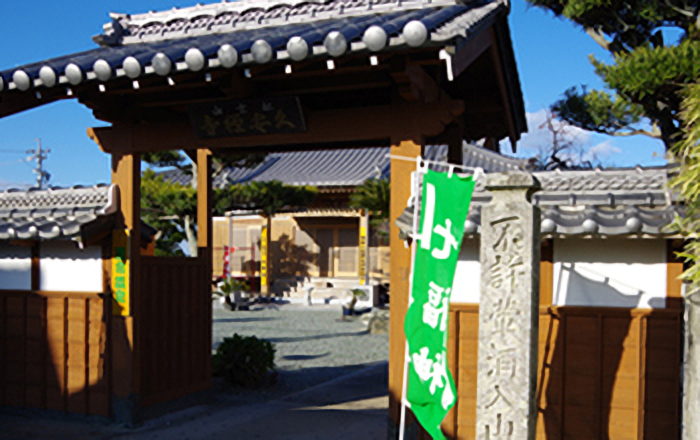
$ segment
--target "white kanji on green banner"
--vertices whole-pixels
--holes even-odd
[[[428,170],[423,177],[421,208],[421,226],[416,245],[411,295],[405,321],[405,331],[408,345],[409,361],[408,385],[406,398],[413,412],[425,430],[436,440],[446,439],[439,426],[456,401],[456,387],[448,369],[446,347],[450,297],[456,266],[464,232],[464,227],[475,184],[472,177],[461,177]]]

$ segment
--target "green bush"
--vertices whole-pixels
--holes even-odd
[[[276,350],[270,341],[259,339],[253,336],[241,336],[236,334],[229,338],[225,338],[212,358],[212,367],[214,376],[225,378],[230,384],[251,389],[262,387],[274,383],[276,376],[274,358]]]

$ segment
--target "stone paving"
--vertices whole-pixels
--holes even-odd
[[[213,349],[226,337],[236,333],[254,336],[271,341],[277,350],[275,360],[279,374],[278,384],[271,390],[253,393],[242,392],[248,397],[277,398],[367,367],[388,360],[389,335],[370,335],[362,321],[356,318],[342,321],[341,309],[337,306],[324,306],[276,305],[255,306],[251,311],[240,311],[214,310]]]

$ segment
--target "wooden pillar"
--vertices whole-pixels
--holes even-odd
[[[463,130],[461,126],[457,124],[452,124],[447,128],[445,133],[447,138],[448,150],[448,154],[447,159],[450,164],[463,164]]]
[[[391,158],[391,165],[390,238],[391,263],[390,268],[390,319],[389,388],[390,403],[389,414],[394,425],[398,425],[400,418],[400,404],[402,395],[403,371],[405,356],[404,318],[408,307],[409,282],[411,259],[411,249],[404,246],[404,241],[399,238],[399,230],[394,222],[406,207],[411,194],[411,173],[415,171],[417,167],[416,162]],[[417,157],[422,154],[422,144],[410,141],[393,142],[391,150],[392,156]]]
[[[270,294],[269,284],[270,268],[270,243],[272,223],[272,215],[265,215],[266,224],[261,228],[261,240],[260,251],[261,255],[260,276],[260,290],[261,296],[269,298]]]
[[[370,262],[369,261],[369,234],[370,230],[369,225],[369,218],[370,214],[368,210],[362,209],[359,219],[359,258],[358,276],[360,285],[369,285]]]
[[[212,189],[212,175],[211,168],[212,162],[211,151],[203,149],[197,149],[197,231],[198,259],[204,260],[205,276],[201,281],[204,291],[196,293],[205,297],[198,298],[195,319],[200,320],[203,326],[205,343],[203,347],[197,349],[197,356],[202,356],[201,360],[204,364],[203,379],[211,386],[211,354],[210,349],[212,342],[212,315],[211,302],[212,288],[211,283],[213,272],[213,245],[212,208],[213,204]],[[188,326],[199,328],[198,324],[192,323]]]
[[[553,305],[553,253],[554,239],[548,239],[542,240],[541,249],[540,276],[540,291],[539,302],[540,306],[549,307]]]
[[[210,151],[200,148],[197,152],[197,223],[198,232],[197,234],[198,252],[198,256],[206,258],[210,266],[212,258],[211,254],[212,250],[212,189],[211,166],[211,155]]]
[[[141,418],[140,350],[141,346],[139,329],[140,321],[143,317],[139,315],[141,309],[140,274],[140,235],[141,231],[140,214],[140,191],[141,177],[140,154],[112,155],[112,183],[119,187],[119,211],[116,229],[124,229],[128,231],[128,250],[129,271],[128,280],[130,309],[126,317],[114,312],[111,317],[111,357],[112,361],[111,376],[111,413],[116,422],[133,426],[139,423]]]

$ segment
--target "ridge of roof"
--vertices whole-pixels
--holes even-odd
[[[103,26],[104,33],[92,38],[101,45],[123,45],[144,42],[161,41],[195,36],[312,22],[341,18],[360,17],[370,15],[467,4],[481,6],[491,3],[500,4],[507,0],[311,0],[246,0],[233,2],[225,1],[209,4],[198,4],[194,6],[139,14],[110,13],[111,21]]]

